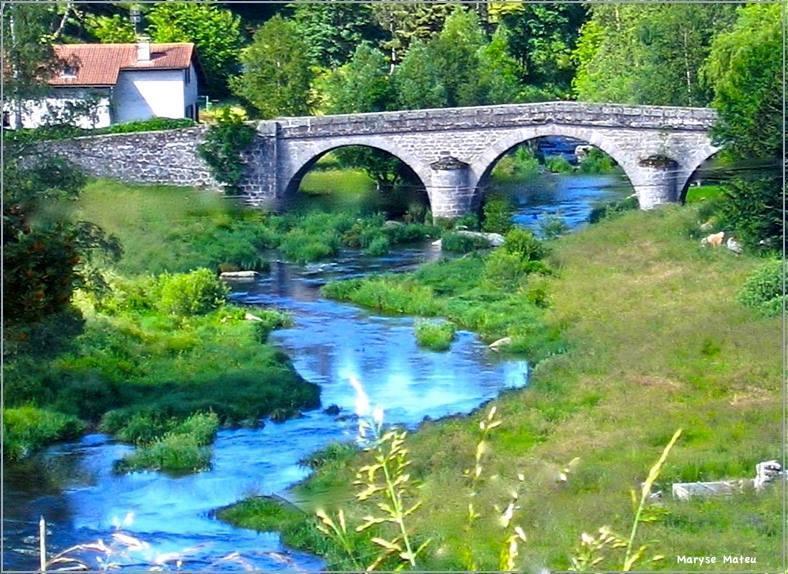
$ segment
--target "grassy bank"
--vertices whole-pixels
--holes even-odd
[[[736,293],[759,261],[724,250],[702,249],[690,234],[699,224],[693,207],[626,213],[556,242],[548,259],[556,274],[539,278],[549,306],[541,320],[565,338],[567,351],[541,361],[533,372],[529,389],[504,394],[497,402],[501,423],[484,457],[484,479],[473,502],[481,517],[469,534],[467,524],[469,482],[463,471],[473,467],[481,415],[428,423],[406,440],[413,462],[409,471],[422,485],[417,496],[424,505],[408,518],[409,529],[421,540],[432,539],[420,568],[453,569],[466,567],[469,548],[481,568],[497,568],[504,533],[497,521],[516,481],[515,470],[525,475],[513,521],[524,529],[528,540],[520,545],[520,563],[527,568],[568,568],[584,531],[593,535],[605,524],[626,536],[632,520],[631,489],[636,489],[677,427],[685,429],[655,485],[665,493],[662,504],[648,510],[654,521],[642,525],[635,544],[646,543],[664,560],[638,564],[638,569],[703,570],[710,566],[677,563],[677,555],[719,556],[715,570],[774,569],[780,565],[780,490],[680,502],[670,498],[671,482],[753,477],[756,462],[779,457],[781,424],[779,318],[765,318],[736,302]],[[469,300],[464,286],[445,281],[440,292],[430,278],[451,267],[439,263],[392,283],[402,298],[388,311],[448,316],[461,325],[454,308],[472,308],[485,317],[499,301]],[[351,531],[371,509],[353,499],[352,480],[365,455],[326,462],[295,494],[307,511],[344,509]],[[379,308],[392,297],[374,298],[375,288],[393,285],[385,278],[352,283],[352,300]],[[470,277],[481,262],[471,256],[455,263],[468,269],[456,275]],[[522,305],[532,287],[527,283],[514,291],[510,303]],[[722,563],[722,555],[756,557],[756,564]],[[621,569],[621,553],[595,566],[601,569]],[[375,526],[364,538],[390,532]],[[562,478],[562,470],[574,458],[579,460]],[[524,318],[517,317],[508,328],[517,329]],[[341,559],[333,565],[348,567]]]

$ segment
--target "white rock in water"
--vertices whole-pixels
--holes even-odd
[[[469,237],[480,238],[484,239],[489,242],[490,246],[494,247],[498,247],[504,244],[504,239],[503,235],[496,233],[480,232],[464,230],[455,231],[457,234]]]
[[[257,321],[259,322],[264,321],[260,317],[248,312],[246,312],[244,316],[244,320],[251,321]]]
[[[489,345],[489,348],[494,351],[498,351],[502,348],[511,345],[512,341],[512,338],[508,336],[497,340]]]
[[[394,220],[388,220],[383,223],[383,228],[392,228],[399,227],[404,225],[402,222]]]
[[[740,243],[736,241],[734,237],[729,237],[726,243],[726,248],[737,254],[742,253],[742,247]]]
[[[442,239],[439,239],[435,241],[430,245],[440,248],[442,248]]]
[[[256,271],[234,271],[232,272],[223,272],[219,275],[221,279],[232,280],[245,280],[254,279],[260,274]]]

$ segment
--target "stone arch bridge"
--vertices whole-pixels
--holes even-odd
[[[283,118],[257,123],[257,136],[245,153],[246,171],[241,187],[250,203],[277,208],[297,189],[301,179],[321,156],[342,146],[366,146],[386,151],[404,162],[417,176],[428,192],[434,216],[455,217],[478,208],[486,180],[499,158],[518,144],[543,136],[565,136],[588,142],[610,155],[629,177],[642,208],[649,209],[664,203],[679,202],[694,171],[717,150],[708,135],[717,115],[711,109],[554,102],[329,116]],[[53,141],[52,145],[94,174],[135,181],[216,186],[195,150],[205,127],[165,132],[78,138],[67,143]]]

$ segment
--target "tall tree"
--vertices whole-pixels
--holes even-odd
[[[327,68],[335,68],[347,62],[352,56],[356,48],[364,41],[375,41],[381,38],[382,32],[376,22],[370,4],[340,2],[336,0],[326,0],[322,2],[315,2],[307,0],[298,0],[288,6],[298,31],[308,46],[309,54],[316,65]]]
[[[255,32],[253,43],[241,52],[243,73],[230,79],[230,85],[234,93],[245,99],[255,107],[263,118],[269,118],[281,115],[305,115],[311,112],[312,97],[310,91],[312,81],[314,77],[308,52],[308,47],[299,35],[295,24],[276,14]]]
[[[581,4],[574,3],[560,4],[542,4],[522,2],[494,2],[490,4],[491,16],[509,31],[509,52],[518,62],[522,69],[522,81],[529,86],[533,99],[553,99],[557,97],[564,98],[570,93],[572,79],[575,72],[575,63],[571,56],[576,47],[581,27],[586,18],[586,8]]]
[[[781,178],[785,140],[783,118],[783,24],[780,4],[751,4],[738,9],[736,23],[730,31],[719,35],[714,41],[704,72],[714,91],[713,105],[718,111],[718,121],[712,133],[719,144],[724,146],[724,153],[738,165],[749,168],[726,183],[722,213],[727,223],[733,227],[747,244],[755,248],[778,249],[783,233],[785,215],[782,209],[784,194]]]
[[[351,113],[384,111],[391,106],[393,99],[393,91],[391,79],[388,73],[388,62],[384,54],[379,50],[366,43],[362,43],[356,49],[351,60],[333,72],[327,84],[326,90],[329,103],[327,109],[328,113]]]
[[[714,34],[729,28],[734,17],[734,5],[691,4],[596,4],[591,9],[592,18],[583,25],[580,38],[574,55],[578,68],[572,85],[575,93],[580,100],[645,104],[703,106],[709,103],[712,94],[699,79],[699,72],[708,53]]]
[[[228,94],[228,78],[238,72],[238,58],[243,42],[240,26],[240,18],[228,10],[221,8],[212,0],[203,0],[198,2],[186,2],[170,1],[157,3],[146,15],[148,23],[147,31],[155,42],[193,42],[197,49],[198,56],[207,80],[205,91],[212,96],[222,96]]]

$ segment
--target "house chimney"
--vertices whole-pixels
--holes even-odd
[[[136,45],[136,56],[137,62],[146,62],[150,61],[150,40],[145,37],[138,37]]]

